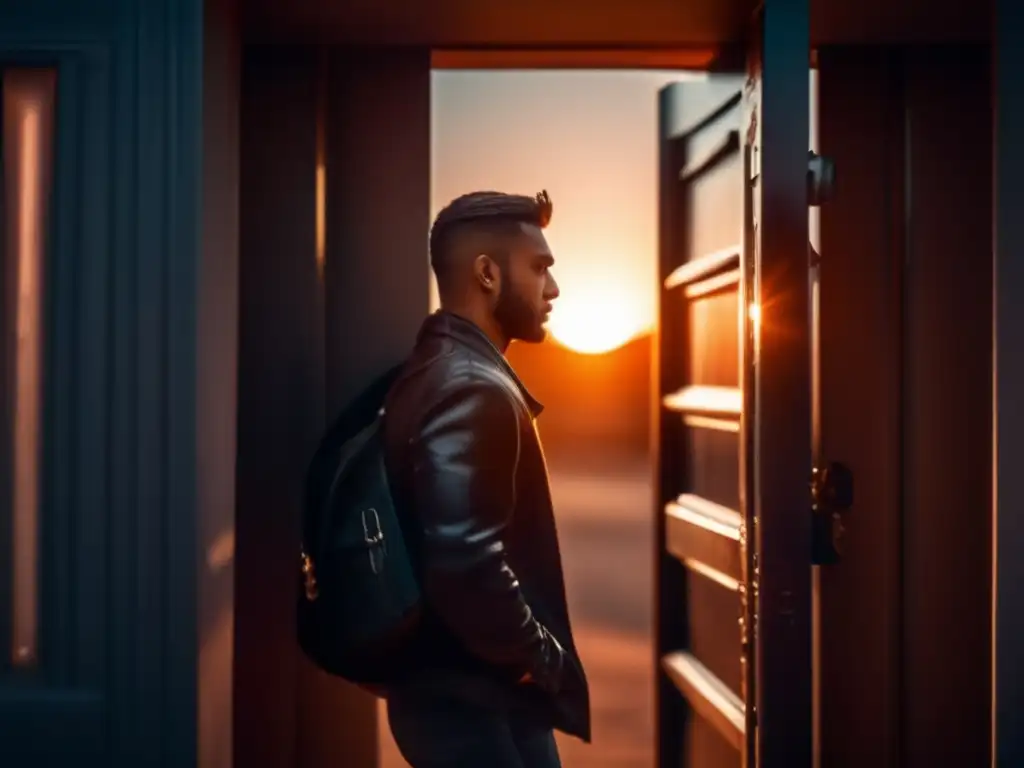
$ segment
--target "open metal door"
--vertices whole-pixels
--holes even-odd
[[[659,347],[657,622],[658,766],[808,768],[814,763],[814,687],[812,683],[812,341],[811,261],[808,248],[809,54],[807,0],[767,0],[752,22],[747,71],[671,84],[661,92],[660,261],[661,297]]]

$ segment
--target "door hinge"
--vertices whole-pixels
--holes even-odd
[[[816,565],[827,565],[839,563],[842,553],[841,540],[844,533],[843,519],[846,512],[853,506],[854,484],[852,472],[844,465],[838,462],[831,462],[826,465],[812,469],[811,488],[812,510],[812,543],[811,562]]]
[[[835,189],[835,167],[833,159],[819,155],[813,151],[809,151],[807,177],[807,193],[808,205],[812,207],[820,206],[828,202],[834,197]]]

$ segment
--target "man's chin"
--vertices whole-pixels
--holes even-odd
[[[547,338],[548,332],[546,328],[542,326],[539,326],[530,332],[521,334],[517,338],[524,343],[536,344],[544,342]]]

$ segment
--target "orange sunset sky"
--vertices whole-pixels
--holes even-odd
[[[530,195],[547,188],[554,202],[554,215],[547,234],[557,261],[554,273],[562,291],[548,326],[556,340],[580,352],[603,352],[653,328],[655,316],[657,233],[657,92],[662,85],[691,76],[676,72],[640,71],[500,71],[452,71],[434,71],[432,83],[432,215],[455,197],[469,191],[487,188]],[[432,285],[431,302],[436,307],[436,292]]]

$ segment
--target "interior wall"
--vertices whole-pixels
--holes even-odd
[[[909,50],[906,64],[907,246],[904,271],[904,534],[903,538],[904,668],[904,753],[901,765],[911,768],[935,765],[953,755],[962,765],[988,765],[990,752],[992,397],[991,323],[992,311],[992,144],[990,55],[986,46]]]
[[[199,281],[197,386],[198,542],[198,763],[201,768],[229,768],[232,764],[232,729],[233,715],[235,486],[238,318],[238,168],[240,49],[236,0],[206,0],[204,16],[202,250]]]
[[[848,516],[843,563],[822,570],[823,737],[824,765],[934,766],[953,754],[964,765],[987,765],[989,752],[991,416],[991,131],[988,53],[982,46],[945,48],[821,49],[821,152],[835,158],[839,187],[836,199],[822,208],[822,423],[825,458],[845,461],[855,473],[855,506]]]
[[[298,648],[295,639],[295,589],[299,574],[300,504],[305,471],[323,427],[324,348],[322,341],[322,278],[316,262],[315,235],[316,90],[317,58],[315,49],[247,48],[243,50],[241,87],[238,395],[237,420],[235,606],[234,765],[267,768],[295,768],[297,761]]]
[[[416,333],[428,310],[431,145],[430,54],[428,49],[354,49],[334,48],[329,56],[326,96],[327,325],[327,414],[329,418],[367,383],[410,352]]]
[[[841,461],[852,470],[855,480],[855,506],[848,516],[841,564],[820,568],[821,619],[821,762],[830,768],[899,767],[899,655],[901,552],[900,496],[901,276],[903,245],[903,119],[900,55],[891,49],[855,47],[819,49],[819,151],[836,163],[838,186],[836,197],[820,208],[822,263],[820,273],[820,417],[823,460]]]
[[[325,344],[325,412],[328,420],[384,370],[406,357],[428,310],[428,239],[430,207],[430,62],[428,49],[357,50],[334,48],[323,57],[323,146],[326,182]],[[341,759],[347,768],[367,768],[378,763],[376,701],[303,661],[300,665],[299,756],[302,765],[335,768]]]
[[[307,464],[328,421],[373,378],[406,354],[427,311],[430,145],[429,52],[425,50],[363,51],[251,46],[244,50],[242,78],[240,291],[235,672],[235,765],[286,768],[295,766],[366,768],[377,765],[375,701],[360,691],[320,672],[303,658],[295,642],[294,589],[297,582],[302,489]]]

